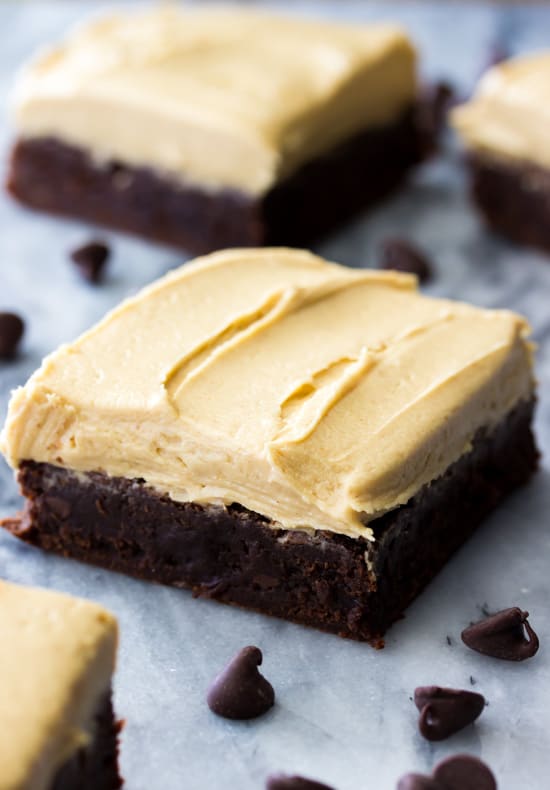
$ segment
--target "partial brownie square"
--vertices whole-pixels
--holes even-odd
[[[520,316],[421,295],[412,276],[392,272],[351,270],[295,249],[222,251],[178,269],[123,304],[83,337],[50,356],[24,387],[14,392],[1,442],[27,500],[23,514],[3,524],[15,535],[44,549],[316,627],[381,646],[385,631],[501,499],[531,476],[538,462],[531,426],[534,392],[529,326]]]
[[[114,790],[122,785],[118,770],[118,724],[115,720],[111,700],[111,680],[115,665],[118,627],[113,616],[97,604],[37,588],[24,587],[0,580],[0,676],[2,686],[0,760],[2,767],[1,786],[8,788],[44,788],[48,790]]]
[[[276,16],[245,9],[185,10],[165,7],[143,12],[123,12],[92,22],[26,67],[16,87],[15,116],[18,138],[11,157],[7,187],[16,198],[35,209],[81,218],[199,253],[234,245],[305,244],[326,233],[358,211],[387,196],[433,145],[435,129],[426,129],[416,77],[415,52],[407,35],[395,25],[348,25]]]
[[[548,105],[550,101],[550,53],[539,53],[506,61],[490,69],[482,79],[475,94],[469,102],[455,109],[451,115],[452,123],[466,147],[471,179],[472,196],[488,225],[493,229],[517,243],[536,247],[550,252],[550,154]]]

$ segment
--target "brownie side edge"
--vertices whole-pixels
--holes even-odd
[[[550,253],[550,170],[532,164],[524,163],[513,164],[480,154],[471,153],[468,157],[472,198],[489,227],[516,243],[537,248]]]
[[[398,186],[412,167],[420,162],[426,153],[424,131],[419,128],[417,107],[406,111],[398,120],[384,127],[369,128],[305,165],[261,198],[233,189],[211,190],[167,176],[151,168],[132,166],[120,161],[97,162],[87,151],[52,137],[20,138],[11,151],[6,188],[18,201],[41,211],[85,220],[135,234],[199,254],[226,247],[307,244],[325,235],[359,211],[381,200]]]
[[[122,724],[116,721],[113,709],[111,692],[108,692],[99,702],[94,720],[95,734],[91,743],[87,748],[79,749],[58,771],[49,790],[116,790],[121,787],[123,783],[118,770],[118,737]]]
[[[425,487],[407,504],[372,522],[375,542],[319,531],[312,533],[275,529],[265,517],[237,505],[226,508],[176,502],[148,488],[143,481],[109,477],[99,472],[76,476],[64,469],[28,461],[20,466],[19,481],[28,503],[20,519],[3,523],[11,532],[27,542],[53,552],[142,578],[192,590],[194,594],[241,606],[382,647],[385,632],[482,521],[508,493],[527,481],[537,467],[538,455],[530,425],[535,401],[522,402],[492,432],[479,431],[472,449],[429,486]]]

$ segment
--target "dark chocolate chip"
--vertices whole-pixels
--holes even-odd
[[[92,241],[72,251],[70,257],[81,276],[90,283],[96,284],[101,280],[105,265],[108,259],[110,252],[109,248],[104,242],[98,241]]]
[[[433,741],[442,740],[457,732],[473,722],[483,711],[485,700],[482,695],[474,692],[434,686],[416,687],[414,694],[415,705],[420,712],[418,725],[421,733],[426,739]]]
[[[16,353],[18,345],[24,333],[24,322],[17,314],[10,312],[0,312],[0,359],[9,359],[14,357]]]
[[[420,154],[422,158],[428,157],[435,152],[437,145],[437,139],[440,132],[445,123],[447,112],[456,99],[456,94],[452,85],[446,81],[442,80],[425,84],[421,86],[416,108],[416,122],[419,136]]]
[[[266,790],[332,790],[334,789],[322,783],[299,776],[289,776],[281,774],[268,777],[266,785]]]
[[[464,643],[473,650],[500,659],[514,661],[521,661],[534,656],[539,647],[539,640],[527,620],[529,613],[523,611],[516,606],[497,613],[463,630],[461,635]]]
[[[496,790],[497,786],[494,776],[488,767],[477,758],[466,755],[456,755],[440,762],[435,768],[431,776],[426,776],[414,773],[408,774],[401,778],[397,786],[397,790]]]
[[[456,755],[439,762],[432,774],[443,790],[496,790],[497,786],[494,776],[486,764],[477,758],[467,755]]]
[[[421,282],[427,281],[431,276],[431,264],[425,255],[415,246],[406,240],[397,238],[392,238],[384,241],[382,245],[382,252],[380,264],[380,268],[393,270],[415,274]]]
[[[207,699],[208,705],[213,712],[220,716],[231,719],[250,719],[260,716],[269,710],[274,705],[274,691],[272,686],[259,671],[258,667],[262,662],[262,654],[259,648],[251,645],[242,649],[230,662],[227,666],[215,679],[208,690]]]

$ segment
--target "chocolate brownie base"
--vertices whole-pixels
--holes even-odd
[[[59,467],[27,461],[20,466],[19,481],[28,503],[20,518],[4,522],[4,526],[20,538],[41,548],[145,579],[194,590],[194,594],[249,608],[383,647],[383,634],[501,499],[529,479],[537,465],[538,456],[530,426],[534,402],[523,402],[489,433],[480,430],[471,451],[452,465],[442,477],[423,489],[408,503],[371,523],[377,540],[371,542],[320,530],[312,534],[274,528],[265,517],[234,504],[228,508],[176,502],[146,486],[143,481],[109,477],[101,473],[78,475]]]
[[[532,246],[550,252],[550,170],[526,163],[514,165],[479,155],[471,155],[469,159],[472,196],[490,227],[515,242],[523,245]]]
[[[262,199],[234,190],[211,191],[167,176],[146,167],[133,167],[118,161],[98,162],[85,151],[53,138],[19,139],[12,152],[7,183],[8,191],[20,201],[36,209],[86,220],[198,253],[229,247],[273,245],[304,245],[327,233],[358,211],[382,199],[399,184],[412,166],[418,163],[433,144],[436,130],[427,129],[417,110],[410,110],[392,125],[365,131],[319,158],[305,165],[287,180],[276,186]]]
[[[92,742],[87,748],[81,749],[60,768],[49,790],[115,790],[123,785],[118,772],[118,735],[120,728],[114,717],[111,697],[110,693],[101,700],[95,719],[95,736]]]

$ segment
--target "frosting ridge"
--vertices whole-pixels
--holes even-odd
[[[25,386],[14,393],[0,445],[14,467],[27,458],[84,471],[99,470],[126,477],[138,477],[177,500],[225,504],[237,502],[289,529],[326,529],[353,536],[372,536],[367,522],[406,501],[467,451],[477,430],[492,427],[522,399],[531,397],[534,385],[527,322],[511,312],[485,310],[417,293],[414,278],[396,273],[347,269],[297,249],[227,250],[183,266],[124,303],[80,339],[50,355]]]

